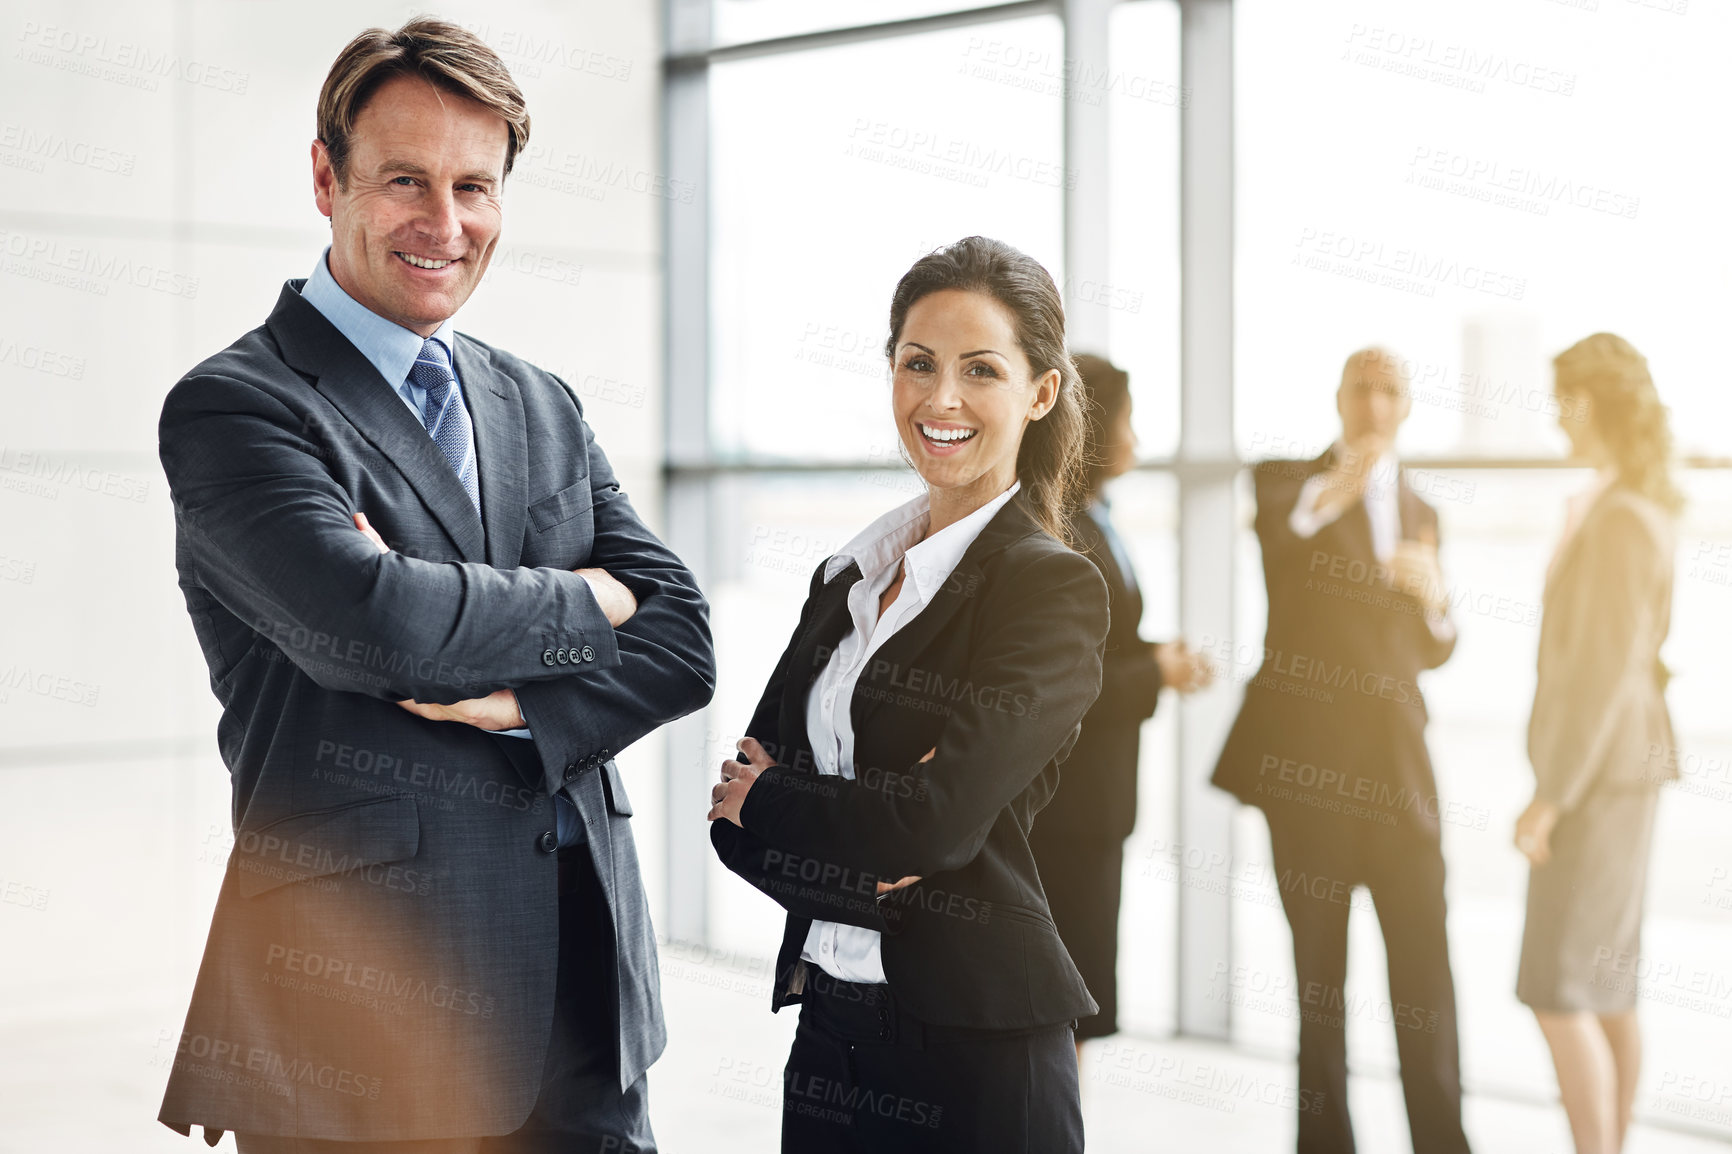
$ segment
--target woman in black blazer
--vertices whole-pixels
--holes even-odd
[[[1212,682],[1210,664],[1181,641],[1151,643],[1138,635],[1144,603],[1130,559],[1111,522],[1104,486],[1134,466],[1136,438],[1131,425],[1132,403],[1127,374],[1103,358],[1080,354],[1076,360],[1088,412],[1086,503],[1071,518],[1073,543],[1098,566],[1108,586],[1111,624],[1104,651],[1102,691],[1084,719],[1081,734],[1064,767],[1062,787],[1039,819],[1030,840],[1051,909],[1063,940],[1100,1009],[1077,1023],[1078,1062],[1084,1040],[1111,1035],[1118,1030],[1116,974],[1124,840],[1131,834],[1136,818],[1141,725],[1153,714],[1163,687],[1187,694]]]
[[[724,863],[790,911],[774,977],[773,1009],[799,1001],[801,1017],[784,1078],[783,1151],[1081,1151],[1082,1129],[1072,1023],[1097,1009],[1055,929],[1026,838],[1100,685],[1108,594],[1096,568],[1062,541],[1065,509],[1081,473],[1084,418],[1057,289],[1041,265],[1005,244],[974,236],[921,258],[899,282],[891,306],[892,411],[902,445],[928,492],[877,521],[816,570],[800,621],[712,798],[712,842]]]

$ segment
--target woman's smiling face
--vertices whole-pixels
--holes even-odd
[[[926,294],[909,307],[894,352],[892,402],[900,439],[923,480],[935,490],[961,490],[976,486],[987,499],[1007,489],[1016,478],[1016,460],[1026,425],[1050,410],[1059,386],[1059,371],[1051,369],[1036,378],[1016,338],[1013,314],[993,297],[973,291],[943,290]]]

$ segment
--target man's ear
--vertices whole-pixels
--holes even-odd
[[[315,203],[320,213],[329,219],[333,214],[334,196],[338,187],[338,179],[327,148],[322,141],[315,139],[311,146]]]

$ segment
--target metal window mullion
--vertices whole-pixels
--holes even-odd
[[[710,587],[709,539],[711,487],[701,467],[711,460],[710,413],[709,269],[710,265],[709,78],[707,67],[668,68],[664,74],[664,167],[672,186],[695,190],[689,201],[667,200],[664,212],[665,520],[668,543],[695,573],[701,589]],[[669,725],[666,742],[664,820],[667,884],[663,931],[672,940],[707,942],[709,839],[693,835],[692,805],[703,796],[708,780],[707,709]],[[666,39],[669,56],[699,54],[708,48],[710,0],[667,0]]]
[[[1179,460],[1193,466],[1180,469],[1180,629],[1194,643],[1220,639],[1230,646],[1233,633],[1236,457],[1233,426],[1234,252],[1233,34],[1232,0],[1181,0],[1181,91],[1187,93],[1180,110],[1181,410]],[[1231,860],[1233,805],[1207,782],[1236,702],[1231,694],[1213,693],[1184,700],[1180,707],[1175,841],[1187,848],[1179,862],[1175,1005],[1179,1034],[1229,1039],[1231,1007],[1212,988],[1219,964],[1231,965],[1231,899],[1219,878],[1198,877]]]

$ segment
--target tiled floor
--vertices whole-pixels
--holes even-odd
[[[153,1122],[174,1039],[179,993],[139,1000],[139,990],[92,991],[91,1011],[79,1016],[59,1010],[33,1016],[27,1010],[0,1025],[0,1150],[10,1154],[190,1154],[203,1149]],[[770,1015],[760,973],[731,963],[718,965],[677,949],[666,951],[664,991],[670,1035],[669,1051],[652,1071],[652,1113],[661,1148],[671,1154],[762,1154],[776,1149],[780,1106],[780,1072],[794,1026],[792,1012]],[[1201,1042],[1118,1038],[1091,1043],[1084,1058],[1083,1095],[1090,1150],[1105,1154],[1157,1151],[1261,1154],[1291,1148],[1292,1063]],[[1551,1105],[1475,1095],[1467,1101],[1467,1124],[1478,1154],[1543,1154],[1570,1150],[1560,1110]],[[1360,1152],[1390,1154],[1409,1149],[1397,1082],[1380,1072],[1356,1078],[1352,1091]],[[1707,1154],[1729,1148],[1721,1141],[1643,1125],[1632,1135],[1627,1154]],[[232,1151],[232,1137],[218,1148]]]

